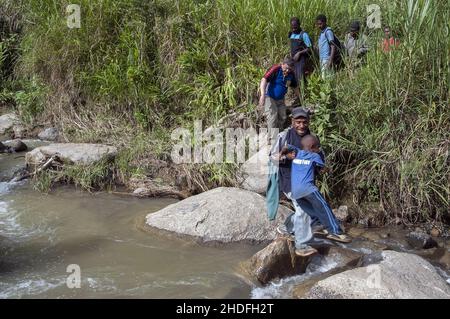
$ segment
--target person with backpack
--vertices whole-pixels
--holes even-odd
[[[288,35],[290,41],[291,53],[291,57],[294,62],[294,71],[298,84],[300,85],[302,81],[306,85],[305,78],[305,64],[311,52],[312,45],[311,40],[308,34],[304,31],[302,29],[300,25],[300,21],[298,17],[293,17],[290,21],[291,30]]]
[[[333,73],[333,68],[336,68],[340,66],[342,62],[342,46],[338,38],[334,34],[331,28],[327,26],[327,19],[325,15],[321,14],[316,17],[316,25],[320,30],[320,34],[318,40],[318,44],[319,58],[322,76],[324,78],[328,76]]]

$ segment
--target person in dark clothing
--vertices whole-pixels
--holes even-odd
[[[277,231],[284,236],[295,233],[295,241],[296,251],[298,255],[307,256],[316,253],[316,250],[307,244],[313,237],[313,226],[316,230],[315,232],[320,233],[319,229],[321,226],[319,220],[315,218],[311,219],[301,208],[297,203],[297,201],[291,198],[291,176],[292,160],[280,153],[285,145],[292,145],[301,149],[301,140],[303,136],[310,134],[309,126],[310,116],[309,111],[301,107],[297,107],[292,110],[291,117],[291,127],[278,134],[277,138],[270,152],[269,157],[272,163],[278,167],[278,175],[279,189],[287,198],[291,200],[296,212],[290,215],[282,226],[278,227]],[[324,157],[323,152],[320,156]]]
[[[296,76],[297,81],[299,85],[305,80],[305,64],[311,52],[312,44],[311,40],[308,34],[304,31],[302,29],[300,25],[300,21],[298,17],[293,17],[290,21],[291,30],[288,35],[290,41],[291,53],[291,57],[294,62],[294,72]]]
[[[297,254],[303,256],[314,254],[315,250],[308,244],[314,235],[328,235],[317,217],[311,217],[299,206],[297,201],[292,198],[291,178],[292,168],[292,159],[282,154],[283,147],[289,145],[302,149],[302,137],[312,134],[309,129],[310,117],[309,111],[302,107],[297,107],[292,110],[291,119],[292,117],[291,127],[278,134],[276,141],[272,147],[269,156],[270,161],[278,168],[278,179],[280,192],[284,193],[287,198],[291,200],[296,212],[288,216],[283,226],[278,227],[277,231],[284,236],[288,236],[294,233],[296,250]],[[324,162],[325,156],[322,150],[318,154]]]

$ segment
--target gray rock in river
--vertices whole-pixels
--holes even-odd
[[[391,251],[385,251],[381,252],[383,260],[380,263],[350,270],[334,275],[318,282],[313,286],[306,296],[307,298],[332,299],[348,298],[375,299],[385,298],[394,299],[401,299],[418,298],[422,299],[429,298],[450,299],[450,288],[446,281],[440,276],[432,265],[422,258],[416,255]]]
[[[332,265],[331,269],[316,276],[312,276],[293,287],[292,292],[294,298],[300,299],[304,298],[311,288],[318,282],[325,279],[330,276],[361,265],[365,256],[361,253],[346,248],[333,246],[319,248],[319,254],[323,256],[322,259],[321,264]]]
[[[8,141],[4,143],[8,148],[9,146],[10,151],[17,152],[22,152],[27,150],[28,148],[27,146],[22,140],[18,139],[13,139],[15,140]]]
[[[265,284],[273,280],[304,273],[309,263],[313,256],[301,257],[296,255],[294,242],[289,240],[290,239],[280,237],[278,238],[266,247],[254,255],[248,260],[240,264],[240,271],[244,276],[249,278],[251,282],[257,282]]]
[[[415,232],[410,232],[406,237],[409,245],[414,248],[417,249],[426,249],[433,248],[438,246],[437,242],[429,235],[423,231],[413,231]]]
[[[290,212],[287,208],[280,206],[278,212],[277,220],[273,223],[268,220],[265,200],[263,196],[253,192],[236,188],[219,187],[215,189],[193,196],[167,207],[157,212],[147,215],[146,220],[147,225],[158,229],[176,233],[180,235],[193,236],[201,242],[219,242],[226,243],[243,241],[256,242],[267,242],[273,240],[276,236],[276,227]]]
[[[105,159],[111,159],[115,157],[117,153],[117,147],[99,144],[75,143],[56,143],[45,146],[38,147],[27,153],[25,159],[27,165],[41,165],[49,158],[56,155],[61,161],[79,165],[87,165],[95,163]]]

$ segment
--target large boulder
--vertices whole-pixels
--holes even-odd
[[[381,251],[382,260],[379,263],[346,271],[327,278],[316,283],[306,295],[307,298],[332,299],[348,298],[365,299],[375,299],[386,298],[390,299],[429,298],[441,298],[450,299],[450,289],[447,283],[437,272],[431,264],[420,257],[416,255],[391,251]]]
[[[273,222],[268,221],[265,198],[260,195],[246,190],[235,188],[220,187],[183,200],[154,213],[147,215],[146,220],[146,225],[157,229],[194,237],[201,242],[219,242],[226,243],[242,241],[255,242],[265,242],[273,240],[276,236],[276,227],[290,212],[287,208],[279,206],[277,221]]]
[[[0,135],[4,135],[10,133],[8,132],[12,131],[14,126],[19,124],[19,120],[16,114],[12,113],[8,113],[0,116]]]
[[[278,238],[262,250],[258,252],[247,261],[241,263],[241,273],[245,276],[249,278],[251,282],[258,282],[262,284],[266,284],[272,280],[300,274],[304,273],[308,264],[313,256],[301,257],[296,255],[294,242],[284,238]]]
[[[38,134],[39,139],[44,140],[52,141],[56,141],[58,139],[59,135],[59,133],[57,129],[53,127],[49,128],[48,128],[42,131]]]
[[[268,164],[270,148],[268,146],[264,146],[260,151],[249,158],[241,167],[239,173],[242,188],[261,194],[265,194],[266,190],[268,178],[268,170],[269,172]]]
[[[49,158],[53,156],[57,156],[59,160],[69,164],[86,165],[95,163],[105,159],[113,159],[117,153],[116,147],[98,144],[74,143],[56,143],[45,146],[38,147],[27,153],[25,159],[28,166],[40,165],[46,161]]]

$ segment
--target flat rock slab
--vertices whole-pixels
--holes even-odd
[[[271,222],[268,220],[265,200],[263,196],[253,192],[237,188],[220,187],[215,189],[190,197],[154,213],[148,214],[146,218],[146,225],[158,229],[175,233],[179,235],[193,236],[201,242],[216,242],[227,243],[245,241],[256,243],[272,241],[276,236],[276,228],[291,211],[280,205],[276,221]]]
[[[306,296],[306,298],[317,299],[390,299],[403,299],[418,298],[423,299],[427,298],[450,299],[450,290],[449,286],[446,282],[437,272],[431,264],[422,258],[416,255],[391,251],[381,251],[382,260],[379,263],[346,271],[332,276],[318,282],[313,286]]]
[[[14,139],[16,140],[5,141],[4,144],[5,146],[9,147],[10,150],[14,152],[22,152],[27,150],[28,148],[26,144],[21,140],[19,139]],[[1,149],[1,145],[0,147]]]
[[[25,157],[27,165],[39,165],[44,163],[49,157],[56,156],[61,160],[67,163],[79,165],[87,165],[95,163],[105,159],[111,159],[115,157],[117,153],[117,149],[116,147],[99,144],[75,143],[57,143],[44,146],[38,147],[27,153]]]

